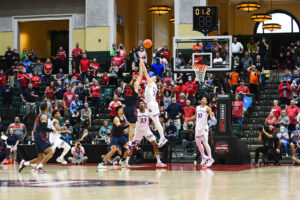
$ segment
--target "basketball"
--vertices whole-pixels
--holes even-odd
[[[147,40],[144,40],[143,44],[145,48],[149,49],[150,48],[152,47],[152,41],[149,39],[145,39]]]

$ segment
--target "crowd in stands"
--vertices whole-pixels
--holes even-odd
[[[53,110],[59,110],[62,117],[60,123],[69,129],[64,134],[65,139],[69,144],[78,142],[72,150],[72,157],[68,158],[70,162],[78,162],[73,157],[80,157],[80,162],[85,162],[84,149],[80,144],[109,144],[112,120],[116,115],[115,107],[123,104],[123,90],[124,82],[122,78],[126,72],[138,77],[138,54],[141,54],[148,68],[148,72],[150,76],[158,75],[162,79],[158,84],[157,100],[161,108],[161,122],[170,144],[176,144],[181,130],[186,132],[182,142],[183,154],[187,154],[187,148],[192,145],[195,155],[194,124],[195,108],[203,96],[208,96],[211,107],[216,116],[217,108],[216,95],[220,92],[226,92],[228,88],[235,95],[232,105],[233,122],[239,124],[243,133],[243,124],[244,110],[242,101],[246,95],[254,94],[254,104],[259,103],[260,93],[264,84],[264,69],[270,69],[268,54],[269,45],[264,37],[258,43],[253,37],[245,47],[234,37],[232,45],[233,61],[233,70],[224,78],[216,77],[212,74],[208,74],[203,85],[196,80],[193,73],[179,73],[174,76],[171,71],[172,67],[172,60],[170,50],[164,44],[154,51],[151,62],[143,46],[134,49],[127,53],[123,44],[113,44],[110,53],[111,61],[109,67],[100,66],[98,58],[87,56],[77,43],[72,52],[72,73],[65,74],[63,68],[67,54],[61,46],[58,50],[56,60],[61,62],[53,66],[51,58],[47,58],[43,64],[33,48],[30,52],[25,49],[21,55],[15,50],[8,46],[3,59],[10,67],[10,71],[5,72],[0,68],[0,88],[3,104],[11,104],[13,96],[19,95],[26,108],[26,114],[33,111],[38,102],[43,101],[47,102],[49,106],[49,117]],[[265,123],[266,127],[260,131],[260,137],[266,132],[273,132],[280,140],[286,151],[290,144],[295,152],[299,143],[288,143],[297,140],[300,116],[300,109],[295,105],[298,104],[300,76],[298,72],[300,49],[300,41],[280,50],[280,58],[276,61],[279,66],[287,68],[279,88],[280,93],[279,98],[280,104],[276,101]],[[2,128],[8,138],[6,144],[13,152],[17,145],[34,139],[27,132],[25,125],[20,123],[20,119],[16,117],[14,123],[7,127],[7,131]],[[94,119],[103,119],[103,111],[108,111],[110,118],[105,121],[98,134],[91,134],[90,129]],[[228,58],[223,57],[225,49],[218,45],[218,49],[211,46],[215,63],[220,63]],[[139,91],[139,98],[143,98],[146,79],[143,77]],[[115,90],[108,96],[104,96],[105,89],[110,87]],[[211,129],[216,125],[216,121],[210,121]],[[194,52],[200,51],[197,44],[193,48]],[[13,82],[9,82],[9,75],[13,75]],[[281,111],[283,104],[288,106]],[[19,88],[18,94],[13,88]],[[151,128],[155,131],[153,124]]]

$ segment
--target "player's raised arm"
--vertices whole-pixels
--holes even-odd
[[[138,93],[138,88],[141,82],[141,81],[143,74],[143,67],[142,67],[144,63],[143,59],[140,53],[139,56],[139,75],[135,83],[134,84],[134,88],[136,93]]]
[[[212,111],[210,107],[207,108],[207,113],[209,113],[212,121],[216,120],[215,119],[214,113]]]
[[[152,81],[147,72],[147,70],[145,66],[144,62],[142,62],[143,71],[145,76],[147,80],[147,85],[150,85],[148,86],[152,85]]]

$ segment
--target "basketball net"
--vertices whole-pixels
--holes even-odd
[[[195,73],[196,77],[196,79],[197,79],[201,82],[203,83],[205,79],[205,76],[206,70],[208,66],[206,65],[192,65],[192,67]]]

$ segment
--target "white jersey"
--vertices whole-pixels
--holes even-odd
[[[56,141],[54,140],[60,139],[61,135],[61,131],[57,131],[54,125],[54,123],[59,123],[57,119],[53,119],[51,122],[51,126],[52,130],[56,133],[52,133],[52,131],[49,135],[50,142],[53,143]]]
[[[147,103],[149,103],[155,101],[156,101],[156,97],[158,89],[157,90],[157,86],[156,84],[152,82],[151,86],[150,87],[147,85],[146,84],[145,93],[145,99]]]
[[[207,129],[208,127],[208,115],[207,110],[208,106],[204,106],[203,108],[200,104],[200,106],[197,106],[196,111],[197,114],[196,119],[196,129]]]
[[[140,109],[137,109],[137,118],[136,129],[140,131],[145,131],[149,129],[149,113],[147,109],[145,109],[144,113],[142,113],[138,110]]]

